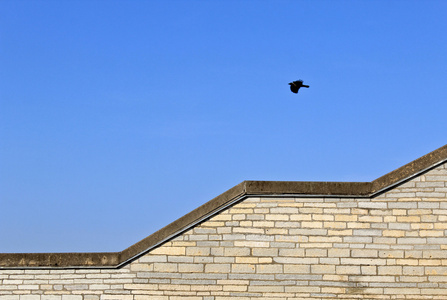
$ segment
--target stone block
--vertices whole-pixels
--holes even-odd
[[[229,264],[206,264],[205,267],[205,273],[229,273],[231,268],[231,265]]]

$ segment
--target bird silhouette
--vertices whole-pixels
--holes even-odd
[[[289,83],[291,91],[294,93],[298,93],[299,89],[302,87],[309,88],[309,85],[305,85],[303,84],[303,80],[299,79],[301,80],[294,81],[290,83]]]

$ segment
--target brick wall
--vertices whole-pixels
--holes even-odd
[[[81,269],[0,270],[0,300],[20,300],[153,299],[173,300],[198,299],[342,299],[447,299],[447,165],[443,164],[430,171],[375,197],[344,198],[324,197],[250,197],[233,206],[119,269]]]

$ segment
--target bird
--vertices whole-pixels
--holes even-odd
[[[289,83],[291,91],[294,93],[298,93],[299,89],[302,87],[309,88],[309,85],[305,85],[303,84],[303,80],[299,79],[301,80],[294,81],[290,83]]]

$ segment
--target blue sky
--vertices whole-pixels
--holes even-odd
[[[0,252],[61,252],[120,251],[145,237],[244,180],[351,181],[370,181],[446,144],[447,114],[447,1],[20,1],[2,0],[0,4],[0,240]],[[311,87],[294,94],[290,92],[288,82],[302,78]]]

